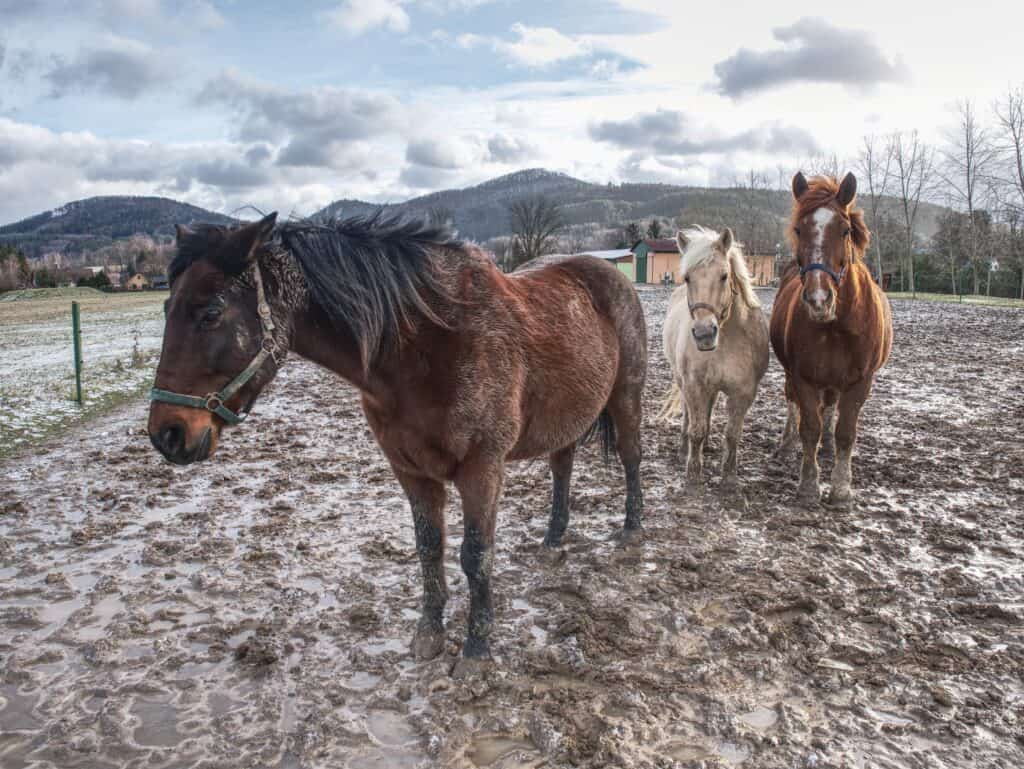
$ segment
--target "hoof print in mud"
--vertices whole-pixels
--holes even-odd
[[[546,545],[540,549],[538,556],[538,561],[544,566],[550,568],[559,566],[566,562],[568,555],[567,549],[563,547],[548,547]]]
[[[613,540],[616,541],[618,547],[623,548],[638,547],[642,547],[645,537],[644,530],[641,526],[636,528],[622,529],[613,536]]]

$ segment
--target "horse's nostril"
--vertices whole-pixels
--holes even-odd
[[[179,454],[184,449],[185,439],[185,430],[183,426],[179,424],[172,424],[161,429],[158,434],[158,447],[162,450],[165,455],[172,456]]]

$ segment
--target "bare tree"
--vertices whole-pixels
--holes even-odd
[[[919,138],[919,133],[915,130],[908,133],[895,132],[890,139],[893,149],[893,180],[896,194],[900,202],[902,211],[906,250],[905,255],[908,279],[911,293],[917,295],[914,277],[914,230],[920,203],[930,192],[933,179],[935,151]]]
[[[857,172],[861,179],[861,184],[866,184],[868,202],[869,226],[872,232],[871,246],[875,253],[877,268],[877,280],[882,286],[883,266],[883,251],[882,228],[879,219],[879,213],[883,197],[886,193],[890,181],[893,156],[893,145],[891,140],[870,135],[865,137],[856,164]]]
[[[975,218],[983,183],[990,170],[995,154],[988,131],[978,123],[972,102],[968,99],[957,102],[958,126],[948,137],[948,143],[943,155],[942,178],[955,195],[959,204],[967,210],[968,218],[967,249],[972,269],[973,293],[979,294],[978,239]]]
[[[556,237],[564,225],[561,209],[558,203],[544,196],[535,196],[514,201],[509,206],[511,230],[515,242],[513,252],[518,262],[525,262],[551,252],[557,243]]]
[[[1024,214],[1024,85],[1008,90],[1004,97],[996,102],[994,109],[997,122],[998,136],[996,142],[996,147],[1003,161],[1001,179],[1014,193],[1012,205]]]
[[[649,238],[656,239],[660,238],[662,233],[662,222],[656,217],[653,216],[647,228],[647,235]]]
[[[737,227],[739,236],[746,246],[748,253],[755,254],[770,253],[765,248],[765,242],[772,240],[767,225],[767,214],[765,202],[766,193],[769,188],[769,180],[767,175],[751,169],[745,178],[735,180],[735,185],[740,193],[740,220]]]
[[[998,100],[994,106],[996,125],[995,147],[998,154],[1000,191],[1004,200],[1004,215],[1011,227],[1011,246],[1017,257],[1016,261],[1021,271],[1020,296],[1024,300],[1024,251],[1021,247],[1021,223],[1024,219],[1024,85],[1008,90],[1005,96]]]

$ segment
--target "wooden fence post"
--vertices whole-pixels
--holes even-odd
[[[73,343],[76,387],[76,401],[80,406],[82,403],[82,384],[81,380],[82,366],[80,315],[79,303],[73,300],[72,305],[72,321]]]

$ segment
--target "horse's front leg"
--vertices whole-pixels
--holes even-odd
[[[462,655],[453,672],[456,677],[465,677],[478,672],[491,661],[489,641],[494,619],[491,587],[494,553],[494,540],[497,505],[503,480],[503,462],[499,459],[479,459],[463,463],[456,474],[455,483],[462,500],[464,520],[464,535],[460,555],[461,564],[468,581],[470,596],[470,605],[467,636],[462,649]]]
[[[727,405],[728,417],[728,423],[726,431],[726,449],[722,462],[722,490],[727,493],[734,493],[740,491],[737,468],[738,462],[738,449],[745,417],[754,399],[754,393],[738,393],[729,396]]]
[[[854,496],[851,486],[852,480],[852,453],[856,440],[858,419],[861,408],[869,396],[872,383],[870,378],[859,383],[841,394],[838,406],[838,416],[835,433],[836,454],[831,477],[832,486],[829,503],[840,506],[848,506],[852,504]]]
[[[445,540],[445,528],[444,513],[446,501],[446,491],[443,483],[427,478],[410,475],[396,469],[395,474],[409,499],[414,523],[417,553],[420,559],[423,583],[422,613],[412,644],[412,650],[415,657],[423,660],[432,659],[443,651],[445,640],[443,613],[448,596],[443,563]]]
[[[815,504],[820,501],[819,470],[817,456],[822,430],[822,405],[819,392],[814,386],[801,380],[795,380],[794,389],[799,410],[799,431],[803,452],[800,481],[796,499],[803,504]]]
[[[703,484],[703,454],[704,444],[709,432],[711,410],[714,402],[714,397],[708,395],[698,383],[688,381],[684,386],[687,420],[688,455],[686,466],[686,482],[691,491],[699,491]]]

